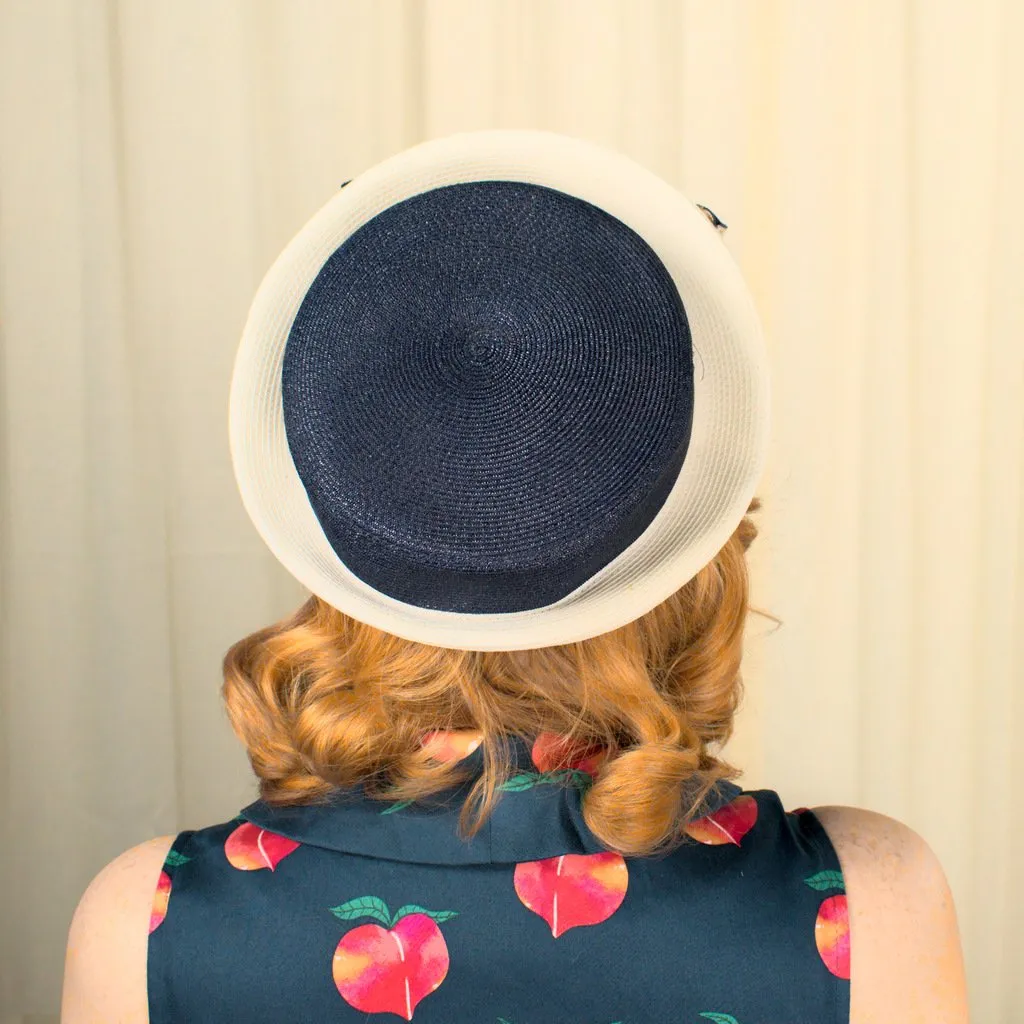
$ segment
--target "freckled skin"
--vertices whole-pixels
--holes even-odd
[[[941,862],[923,838],[903,822],[868,809],[842,806],[817,806],[810,809],[826,831],[839,857],[848,897],[847,913],[851,946],[856,945],[857,977],[851,979],[851,1021],[941,1020],[945,1024],[967,1024],[972,1018],[969,1007],[963,953],[952,896]]]

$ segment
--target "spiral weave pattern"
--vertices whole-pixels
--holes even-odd
[[[427,608],[473,613],[522,611],[547,605],[570,593],[637,539],[661,508],[685,460],[693,418],[693,353],[688,318],[675,283],[656,253],[637,233],[604,209],[553,188],[518,181],[490,180],[435,187],[392,205],[361,226],[327,259],[299,307],[285,347],[281,384],[288,448],[317,518],[334,551],[353,573],[386,595]]]

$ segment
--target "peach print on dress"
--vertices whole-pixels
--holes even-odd
[[[435,759],[442,762],[458,761],[470,755],[481,744],[482,734],[476,730],[434,730],[423,735],[420,745]]]
[[[228,862],[234,867],[240,870],[258,870],[268,868],[273,871],[280,862],[300,846],[298,842],[261,828],[249,822],[244,822],[231,833],[225,842],[224,850]]]
[[[543,732],[537,736],[532,747],[531,756],[533,762],[540,772],[548,772],[559,769],[576,770],[585,772],[593,777],[597,776],[600,765],[607,757],[607,749],[599,745],[587,745],[575,743],[567,738],[551,732]]]
[[[847,899],[842,871],[823,870],[805,879],[805,884],[818,891],[823,892],[832,889],[839,889],[844,891],[824,899],[819,907],[815,922],[815,943],[822,961],[830,972],[839,978],[850,980],[850,934]]]
[[[351,1007],[365,1013],[391,1013],[410,1021],[418,1003],[437,989],[447,975],[449,964],[448,948],[437,922],[443,922],[458,915],[453,911],[432,911],[413,904],[403,905],[391,916],[386,902],[375,896],[363,896],[329,909],[335,916],[345,921],[371,916],[381,923],[360,925],[344,933],[335,950],[332,965],[332,976],[338,992]]]
[[[757,802],[751,795],[743,794],[711,814],[698,818],[685,826],[684,832],[700,842],[709,845],[720,845],[729,843],[739,846],[743,838],[755,825],[758,814]]]
[[[162,923],[166,915],[172,883],[169,875],[163,869],[160,874],[154,897],[149,930],[150,935]]]
[[[161,870],[154,896],[151,914],[149,933],[152,934],[162,923],[166,916],[172,888],[172,879],[166,870]],[[164,862],[164,868],[176,868],[192,860],[175,849],[170,849],[166,855]]]
[[[609,919],[622,903],[628,886],[628,873],[625,859],[615,851],[590,854],[570,854],[517,864],[514,873],[514,888],[521,902],[548,923],[553,937],[557,938],[573,927],[597,924]]]
[[[595,776],[601,762],[605,759],[607,752],[604,747],[596,745],[583,745],[551,732],[542,732],[535,739],[531,748],[531,759],[538,771],[545,773],[560,769],[577,769]],[[424,734],[420,743],[435,759],[445,762],[461,760],[477,749],[482,741],[482,731],[474,729],[436,730]]]

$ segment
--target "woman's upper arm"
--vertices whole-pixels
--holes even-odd
[[[89,884],[76,909],[69,930],[62,997],[61,1024],[92,1024],[116,1021],[125,1024],[148,1024],[148,1008],[146,977],[149,925],[155,890],[163,864],[174,837],[161,836],[127,850],[104,867]]]
[[[812,808],[835,846],[845,878],[850,926],[851,958],[851,1024],[886,1024],[898,1020],[905,1024],[969,1024],[969,1015],[962,948],[953,898],[941,863],[923,838],[905,824],[877,812],[851,807]]]

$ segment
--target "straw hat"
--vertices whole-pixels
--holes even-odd
[[[754,303],[713,214],[625,155],[585,139],[540,130],[488,129],[435,138],[392,155],[348,181],[293,238],[265,276],[255,296],[237,354],[230,393],[229,430],[234,472],[245,508],[274,556],[310,591],[354,618],[409,640],[468,650],[518,650],[585,640],[639,618],[692,578],[720,550],[746,511],[763,467],[768,433],[769,387],[762,333]]]

